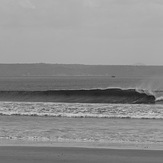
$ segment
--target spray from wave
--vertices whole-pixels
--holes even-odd
[[[140,84],[135,87],[136,91],[140,92],[140,93],[142,92],[143,94],[143,92],[149,95],[153,95],[155,98],[155,103],[163,103],[163,77],[158,76],[155,76],[148,78],[142,81],[141,84],[139,83]]]

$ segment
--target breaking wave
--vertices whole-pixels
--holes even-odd
[[[95,89],[83,90],[85,89],[79,90],[58,90],[38,91],[0,91],[0,101],[8,101],[27,102],[55,102],[76,103],[111,103],[132,104],[154,104],[156,99],[155,96],[147,91],[143,90],[131,89],[113,88],[110,88],[106,89]]]

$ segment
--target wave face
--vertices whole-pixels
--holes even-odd
[[[100,89],[80,90],[59,90],[39,91],[0,91],[0,101],[7,101],[28,102],[55,102],[76,103],[112,103],[131,104],[153,104],[155,103],[155,99],[154,95],[150,94],[148,94],[144,91],[138,91],[134,89],[125,89],[115,88],[112,88],[108,89]]]

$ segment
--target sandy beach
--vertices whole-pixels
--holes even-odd
[[[60,147],[40,147],[20,146],[1,146],[0,149],[0,162],[5,163],[55,163],[53,162],[60,163],[107,163],[105,162],[114,163],[162,163],[163,157],[163,151],[159,150],[140,150],[118,149],[98,149],[92,148]]]

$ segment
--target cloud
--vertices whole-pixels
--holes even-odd
[[[91,8],[95,8],[99,7],[100,3],[100,1],[98,0],[83,0],[83,4],[86,6]]]
[[[0,25],[5,27],[14,28],[22,27],[25,28],[51,28],[55,30],[61,29],[62,30],[67,30],[72,29],[77,31],[83,35],[90,37],[107,37],[105,38],[132,37],[162,37],[162,29],[163,25],[162,21],[163,17],[163,1],[159,0],[0,0],[0,5],[4,5],[9,8],[6,12],[0,14],[1,21]],[[33,11],[27,9],[34,9]],[[12,9],[15,7],[15,10]]]
[[[34,4],[29,0],[19,0],[19,5],[24,8],[36,9],[34,8],[36,8]]]
[[[5,11],[7,12],[11,12],[17,10],[19,10],[21,8],[27,8],[34,9],[36,8],[33,1],[31,0],[0,0],[0,9]]]
[[[144,4],[163,4],[163,1],[161,0],[111,0],[109,1],[113,4],[124,5],[129,5]]]

